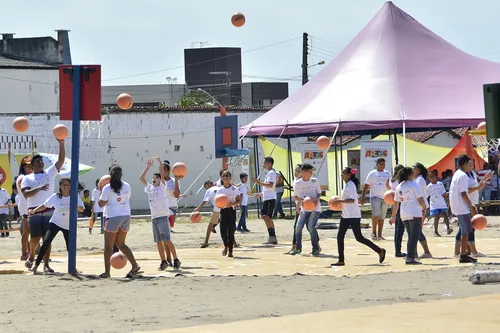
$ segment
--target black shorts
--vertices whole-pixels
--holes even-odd
[[[263,206],[261,210],[261,214],[262,216],[266,216],[270,218],[272,218],[276,202],[275,198],[271,200],[267,200],[263,202]]]
[[[50,212],[41,213],[33,215],[32,214],[29,218],[30,236],[32,238],[45,237],[46,232],[50,229],[49,228],[50,220],[52,216],[52,211]]]

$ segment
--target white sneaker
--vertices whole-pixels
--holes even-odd
[[[471,257],[476,258],[482,257],[486,257],[486,254],[483,253],[478,251],[476,254],[472,254]]]
[[[423,254],[418,258],[422,259],[433,258],[432,256],[433,255],[429,253],[425,253]]]

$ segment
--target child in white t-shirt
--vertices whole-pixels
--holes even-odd
[[[103,208],[99,207],[98,202],[101,192],[99,189],[99,183],[100,179],[97,179],[95,183],[95,187],[92,192],[91,196],[92,214],[93,217],[89,226],[89,234],[92,234],[92,231],[95,219],[99,218],[101,222],[101,234],[105,233],[104,232],[104,223],[105,217],[103,212]]]
[[[241,199],[240,191],[236,186],[231,184],[231,173],[226,169],[222,174],[222,186],[218,188],[216,195],[225,194],[229,200],[228,205],[220,210],[220,229],[221,237],[225,246],[222,252],[223,256],[233,257],[233,249],[235,242],[234,235],[236,227],[236,207],[240,205]]]
[[[437,174],[433,171],[428,174],[430,183],[427,186],[427,194],[429,195],[430,205],[430,216],[434,218],[434,236],[441,237],[438,230],[439,222],[440,217],[443,217],[446,227],[448,235],[452,233],[453,231],[449,224],[448,213],[448,207],[445,199],[448,195],[444,186],[442,183],[437,181]]]
[[[211,216],[206,232],[205,242],[201,244],[201,248],[205,248],[209,246],[209,240],[212,233],[216,233],[215,227],[219,224],[220,213],[220,209],[214,205],[214,201],[217,190],[220,187],[216,185],[210,180],[208,180],[204,183],[204,187],[206,190],[204,197],[202,201],[197,208],[194,209],[194,211],[198,211],[209,202],[212,204],[213,208]]]
[[[246,173],[241,173],[240,176],[240,180],[241,182],[238,187],[239,187],[240,192],[241,196],[241,208],[240,217],[238,225],[236,229],[237,230],[241,232],[251,232],[249,231],[251,230],[247,229],[246,220],[248,213],[247,207],[248,203],[248,192],[249,190],[247,186],[248,176]]]

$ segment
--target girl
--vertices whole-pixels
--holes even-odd
[[[426,180],[428,176],[428,171],[421,163],[417,162],[413,167],[414,182],[419,186],[426,208],[422,216],[422,221],[424,221],[426,216],[429,209],[427,189],[427,185]],[[425,236],[422,232],[419,237],[419,241],[424,250],[424,254],[419,258],[432,258],[432,254],[430,252]]]
[[[389,223],[394,223],[396,218],[396,213],[401,205],[400,213],[401,218],[405,226],[408,236],[406,263],[410,265],[421,264],[420,262],[415,259],[416,248],[418,240],[422,233],[423,216],[426,210],[425,202],[419,185],[413,181],[414,175],[411,168],[405,167],[399,173],[399,183],[395,191],[395,204],[392,213],[392,217]]]
[[[228,257],[233,257],[233,249],[235,241],[234,236],[236,228],[236,207],[240,205],[241,197],[239,189],[235,186],[231,184],[231,173],[226,169],[222,174],[222,186],[218,188],[216,195],[225,194],[229,199],[228,205],[220,211],[220,231],[224,246],[222,253],[223,256],[228,255]]]
[[[429,194],[430,202],[430,216],[434,218],[434,237],[441,237],[438,230],[439,222],[440,217],[442,216],[444,220],[446,227],[448,235],[452,233],[453,231],[449,224],[448,213],[447,215],[448,207],[445,198],[447,197],[447,193],[445,188],[442,183],[437,181],[437,172],[429,172],[429,178],[430,184],[427,185],[427,193]]]
[[[33,171],[31,167],[31,159],[29,156],[26,156],[21,160],[21,164],[19,170],[19,175],[16,181],[16,186],[18,194],[16,201],[18,205],[19,213],[22,220],[21,222],[22,226],[22,234],[21,238],[22,248],[22,252],[21,261],[28,260],[28,259],[33,260],[33,258],[30,259],[30,252],[29,239],[30,229],[28,221],[28,210],[27,201],[21,190],[21,184],[23,179],[25,175],[31,174]]]
[[[59,182],[59,192],[53,194],[41,205],[33,209],[29,210],[29,214],[32,215],[44,210],[54,208],[54,211],[49,223],[49,228],[45,235],[42,245],[34,265],[32,268],[33,274],[36,274],[41,261],[51,244],[56,235],[61,231],[64,237],[67,250],[68,248],[70,205],[70,195],[71,183],[69,178],[62,178]],[[78,196],[78,212],[84,212],[84,205],[79,195]],[[51,271],[48,262],[44,261],[44,271],[49,272]]]
[[[99,206],[102,207],[106,206],[106,214],[105,231],[104,258],[105,272],[100,275],[101,278],[110,278],[110,261],[113,250],[114,243],[132,264],[132,268],[126,277],[132,277],[140,273],[140,267],[136,261],[132,252],[125,242],[130,225],[131,213],[129,200],[131,196],[131,190],[130,185],[122,180],[122,168],[116,165],[110,169],[110,182],[103,187],[101,191],[101,195],[99,199]]]
[[[358,191],[359,181],[356,177],[356,169],[352,169],[347,166],[342,172],[342,179],[346,185],[343,189],[341,194],[341,198],[334,201],[342,203],[342,213],[337,238],[339,257],[339,261],[331,266],[345,266],[344,255],[344,241],[345,235],[349,227],[350,226],[355,236],[356,241],[369,247],[374,251],[379,254],[379,263],[381,263],[385,260],[386,250],[379,247],[362,235],[360,226],[361,216],[361,211],[358,202]]]
[[[395,251],[395,257],[402,257],[402,258],[406,257],[406,254],[401,252],[402,244],[403,237],[405,228],[400,216],[400,209],[398,209],[396,214],[395,225],[394,239]],[[399,184],[398,178],[400,170],[401,170],[405,167],[401,165],[395,165],[393,176],[390,181],[390,187],[394,192]]]

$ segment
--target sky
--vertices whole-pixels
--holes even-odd
[[[17,33],[15,37],[56,36],[55,29],[69,29],[73,64],[102,64],[103,85],[150,84],[167,84],[166,77],[177,78],[179,83],[184,83],[183,49],[193,47],[193,42],[208,42],[207,47],[224,46],[242,48],[243,81],[288,81],[291,94],[301,87],[302,35],[306,31],[312,38],[309,65],[323,60],[328,64],[372,18],[384,4],[384,0],[236,0],[188,1],[156,0],[52,0],[48,1],[24,0],[20,1],[6,1],[2,6],[1,32]],[[432,31],[464,51],[487,59],[500,62],[500,43],[496,42],[500,24],[500,0],[395,0],[394,3]],[[246,17],[246,23],[241,29],[231,26],[231,14],[242,11]],[[315,66],[310,69],[311,78],[325,66]]]

